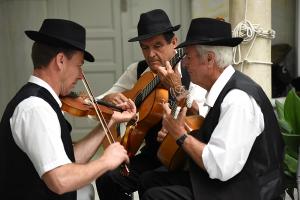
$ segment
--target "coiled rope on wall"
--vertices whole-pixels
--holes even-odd
[[[265,64],[270,65],[273,63],[269,62],[262,61],[256,60],[249,60],[248,57],[253,47],[255,40],[259,37],[267,39],[271,39],[270,40],[275,38],[275,31],[271,29],[269,30],[264,30],[261,26],[260,24],[253,24],[248,20],[247,19],[247,4],[248,2],[249,1],[245,0],[245,5],[244,20],[242,21],[237,24],[233,31],[233,37],[239,37],[243,38],[243,42],[239,45],[233,49],[233,64],[237,65],[241,63],[241,71],[243,71],[243,67],[244,63],[248,63]],[[251,44],[244,58],[241,52],[241,45],[249,43],[250,42],[252,43]]]

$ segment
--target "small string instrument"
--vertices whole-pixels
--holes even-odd
[[[71,93],[65,96],[59,98],[61,99],[62,105],[61,109],[69,114],[73,116],[80,117],[88,117],[93,119],[98,120],[97,115],[87,95],[82,93],[78,95],[77,93],[73,92],[71,92]],[[103,115],[106,122],[109,122],[114,111],[122,112],[123,110],[120,108],[111,103],[101,100],[96,100],[97,104],[97,106],[101,111]],[[110,130],[112,136],[116,141],[120,142],[120,139],[118,131],[115,127],[111,127]],[[109,147],[110,143],[107,137],[105,137],[102,142],[102,144],[104,148]]]
[[[73,92],[71,92],[71,93],[65,96],[61,96],[60,99],[62,103],[62,105],[61,109],[66,112],[74,116],[80,117],[95,116],[96,116],[96,113],[87,95],[86,95],[82,93],[78,95],[77,93]],[[103,101],[104,100],[96,100],[97,104],[97,106],[102,112],[106,119],[107,117],[109,120],[114,111],[122,112],[123,110],[120,108],[111,103]]]
[[[127,97],[133,100],[137,108],[138,114],[138,118],[135,122],[131,122],[127,123],[125,134],[122,138],[121,143],[126,149],[129,156],[134,156],[142,144],[144,140],[145,135],[149,129],[160,121],[162,117],[162,109],[161,102],[168,99],[168,91],[164,88],[158,87],[160,80],[158,76],[154,72],[148,71],[143,74],[138,80],[132,89],[122,93]],[[170,61],[171,66],[174,68],[179,61],[184,57],[185,53],[182,49],[178,49],[176,54]]]
[[[99,102],[101,103],[101,101],[98,101],[98,104],[89,86],[86,78],[83,72],[82,71],[82,75],[83,79],[82,80],[88,95],[91,105],[89,105],[85,104],[83,98],[79,98],[63,97],[61,99],[63,104],[62,109],[71,114],[77,116],[85,116],[94,115],[97,119],[103,128],[106,137],[109,144],[111,144],[115,142],[115,140],[114,136],[111,131],[108,127],[107,123],[111,117],[113,113],[113,109],[108,109],[108,106],[110,106],[116,110],[122,111],[121,109],[113,105],[110,105],[110,103],[105,102],[104,105],[99,105]],[[129,169],[125,162],[121,166],[121,174],[125,175],[125,176],[129,175]]]
[[[186,155],[183,149],[179,147],[176,143],[176,140],[169,134],[167,134],[161,144],[158,150],[157,155],[157,156],[162,163],[168,170],[172,171],[176,170],[181,169],[185,166],[184,165],[186,159]],[[185,119],[185,130],[189,133],[194,130],[196,130],[200,128],[204,120],[204,118],[198,115],[192,115],[190,116],[186,116]],[[181,102],[181,106],[179,108],[175,102],[174,101],[172,105],[171,103],[171,113],[174,118],[176,118],[176,111],[177,109],[182,107],[185,103]]]

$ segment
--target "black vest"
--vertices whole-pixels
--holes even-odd
[[[161,143],[157,142],[157,134],[159,130],[161,130],[162,125],[160,121],[159,123],[153,126],[146,135],[145,138],[145,143],[146,145],[141,149],[142,153],[145,153],[149,155],[154,157],[156,160],[157,158],[156,154],[160,144]],[[188,73],[184,67],[181,67],[181,72],[182,76],[181,80],[186,89],[188,89],[190,84],[190,78]],[[145,60],[138,62],[137,71],[137,79],[139,79],[141,75],[148,67],[148,66]]]
[[[190,175],[195,199],[216,200],[266,200],[277,199],[282,193],[282,178],[283,172],[282,167],[284,151],[284,146],[277,120],[269,100],[259,85],[255,83],[248,77],[237,70],[225,86],[218,97],[214,105],[209,112],[206,117],[202,127],[199,131],[193,133],[196,138],[205,143],[209,142],[212,133],[218,122],[220,114],[220,106],[224,98],[229,91],[233,89],[239,89],[246,92],[254,98],[260,107],[264,117],[264,123],[265,127],[263,132],[257,137],[251,150],[246,163],[241,172],[232,178],[225,182],[215,179],[210,179],[206,171],[204,171],[190,159]]]
[[[41,178],[40,178],[28,156],[17,146],[12,136],[12,133],[9,121],[17,105],[23,100],[31,96],[35,96],[44,99],[53,109],[57,114],[61,128],[61,137],[66,153],[72,162],[75,162],[71,137],[70,134],[71,130],[71,126],[65,119],[58,104],[50,93],[44,88],[32,83],[28,83],[22,87],[15,97],[11,100],[6,109],[1,120],[0,129],[0,158],[1,162],[0,167],[0,194],[8,199],[15,200],[15,199],[30,200],[36,199],[43,200],[76,200],[76,191],[67,193],[60,195],[56,194],[48,189],[48,188]]]

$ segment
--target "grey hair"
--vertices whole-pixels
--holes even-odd
[[[233,49],[232,47],[222,46],[216,46],[200,45],[196,45],[196,48],[200,56],[207,54],[208,51],[214,52],[217,66],[220,68],[224,68],[232,64],[233,62]]]

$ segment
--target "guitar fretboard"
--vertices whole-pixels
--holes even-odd
[[[138,108],[144,100],[153,90],[160,82],[159,76],[155,76],[155,78],[148,83],[143,90],[142,89],[136,97],[135,102],[135,104]],[[175,55],[170,61],[170,65],[171,65],[173,69],[179,61],[183,58],[185,54],[184,50],[180,48],[181,49],[177,49],[177,53]]]

